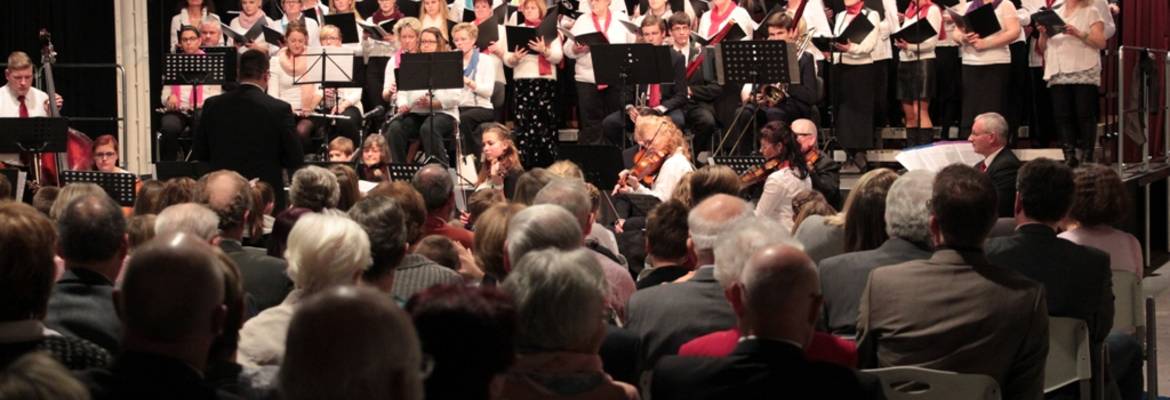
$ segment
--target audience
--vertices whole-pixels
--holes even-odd
[[[137,215],[152,214],[156,214],[162,210],[158,207],[159,197],[165,185],[164,181],[154,180],[144,180],[139,187],[133,208],[133,214]]]
[[[730,167],[723,165],[707,165],[693,172],[688,180],[691,189],[691,196],[683,202],[689,208],[700,203],[707,198],[715,194],[738,195],[741,185],[738,175]]]
[[[466,248],[472,248],[474,244],[474,234],[466,229],[452,226],[449,223],[455,209],[455,203],[454,184],[451,176],[445,168],[439,164],[428,164],[419,169],[412,179],[411,185],[421,194],[425,204],[427,214],[423,229],[423,236],[435,234],[444,236],[456,241]]]
[[[53,257],[57,242],[57,236],[50,221],[31,207],[17,202],[1,202],[0,207],[0,248],[4,249],[0,254],[0,370],[25,354],[41,351],[45,352],[71,370],[80,370],[93,367],[104,367],[109,363],[110,355],[106,350],[88,341],[72,336],[65,336],[46,329],[43,321],[50,296],[53,290],[55,270]]]
[[[209,352],[208,363],[204,371],[204,380],[217,389],[248,399],[264,398],[265,391],[254,385],[252,375],[260,373],[254,369],[246,369],[237,362],[237,354],[239,338],[239,332],[247,318],[254,313],[250,304],[250,299],[243,285],[243,277],[239,268],[230,256],[221,251],[217,251],[218,265],[223,278],[224,292],[222,303],[225,310],[225,315],[222,329],[212,344]]]
[[[123,282],[113,295],[124,330],[122,338],[124,349],[109,369],[87,371],[82,377],[95,400],[137,398],[195,398],[206,399],[227,398],[203,381],[202,372],[206,367],[211,346],[223,327],[225,318],[223,277],[213,248],[202,239],[183,233],[160,236],[143,246],[129,263]]]
[[[86,196],[108,196],[105,191],[95,184],[89,183],[73,183],[67,185],[61,190],[50,209],[49,216],[53,221],[58,221],[60,216],[68,205],[78,198]]]
[[[194,235],[211,244],[219,236],[219,218],[215,212],[200,204],[192,203],[181,203],[164,208],[156,217],[154,230],[157,236],[164,236],[174,233],[182,232]]]
[[[793,199],[792,203],[794,214],[793,228],[791,232],[794,236],[804,221],[809,217],[815,215],[823,217],[828,217],[837,214],[837,211],[818,190],[809,190],[797,194]]]
[[[438,285],[421,292],[410,300],[405,308],[412,317],[424,353],[435,357],[434,369],[425,382],[426,398],[443,399],[487,400],[492,398],[491,385],[513,364],[515,336],[517,329],[517,310],[510,296],[494,288],[453,285]],[[476,340],[466,340],[471,336]]]
[[[888,189],[897,177],[896,173],[888,169],[881,168],[870,171],[861,176],[847,197],[840,213],[829,217],[809,216],[800,225],[794,235],[804,246],[804,252],[817,263],[826,258],[849,252],[868,250],[878,247],[885,241],[884,218],[885,197]]]
[[[512,201],[522,205],[533,205],[532,200],[541,189],[558,176],[540,167],[530,169],[522,174],[517,180],[515,192]]]
[[[302,299],[336,286],[351,286],[357,284],[359,277],[372,264],[369,239],[362,227],[346,217],[334,214],[314,214],[301,218],[290,233],[285,258],[288,262],[288,273],[294,284],[294,288],[280,305],[268,309],[246,322],[240,332],[239,350],[240,364],[247,366],[275,366],[281,364],[285,350],[285,339],[288,329],[289,322]]]
[[[154,237],[156,233],[154,229],[157,218],[155,214],[145,214],[141,215],[133,215],[127,221],[127,234],[129,249],[130,254],[141,245],[146,243]]]
[[[243,246],[242,242],[247,221],[252,213],[254,197],[246,179],[236,172],[225,170],[210,172],[199,180],[196,195],[196,201],[211,209],[218,216],[219,248],[231,258],[238,267],[243,280],[244,290],[250,297],[255,312],[259,312],[281,303],[291,289],[292,284],[286,273],[287,263],[282,259],[266,255],[264,249]]]
[[[392,295],[403,302],[422,290],[435,285],[461,283],[463,278],[456,272],[437,264],[423,256],[413,253],[413,248],[425,236],[423,228],[427,215],[424,200],[411,184],[406,182],[385,182],[369,192],[367,197],[380,196],[387,196],[393,199],[404,211],[408,252],[395,268]]]
[[[786,244],[774,244],[754,253],[743,270],[740,281],[730,287],[727,297],[745,329],[745,338],[740,340],[731,354],[722,358],[668,356],[659,361],[654,371],[651,389],[654,398],[681,399],[715,399],[780,397],[795,398],[856,399],[875,397],[877,390],[863,388],[854,372],[845,367],[806,360],[803,349],[810,343],[814,333],[813,324],[817,317],[821,300],[816,269],[811,260],[799,249]]]
[[[827,258],[818,265],[822,293],[824,297],[824,313],[819,323],[831,333],[843,336],[851,336],[855,334],[860,297],[865,287],[870,271],[879,267],[926,259],[931,256],[929,221],[929,205],[935,173],[923,170],[909,172],[898,178],[890,187],[885,206],[885,230],[889,237],[883,244],[875,249],[853,252]]]
[[[497,189],[487,189],[483,190],[478,190],[468,197],[467,202],[467,211],[460,218],[464,229],[477,232],[475,224],[479,217],[489,208],[495,205],[506,203],[507,201],[502,191]]]
[[[649,268],[642,270],[636,284],[638,290],[674,281],[690,272],[694,267],[693,245],[689,239],[687,221],[688,208],[680,201],[673,199],[660,204],[651,211],[648,217],[645,235],[645,244]]]
[[[523,205],[512,203],[494,205],[488,209],[477,219],[476,228],[475,244],[473,253],[481,269],[485,273],[484,284],[491,285],[502,281],[506,278],[508,271],[505,265],[505,243],[507,236],[509,221],[515,214],[524,209]]]
[[[522,257],[503,285],[503,289],[515,299],[518,325],[515,340],[517,352],[515,362],[502,379],[499,398],[517,399],[638,399],[636,389],[630,384],[612,380],[602,369],[602,362],[598,353],[607,327],[599,317],[605,309],[608,290],[605,276],[595,256],[585,249],[568,250],[549,248],[528,252]],[[534,206],[518,214],[516,218],[521,218],[527,212],[538,212],[552,206]]]
[[[860,366],[864,368],[909,365],[956,372],[988,375],[997,381],[1004,399],[1040,399],[1043,394],[1044,370],[1048,349],[1048,317],[1044,291],[1041,285],[1010,269],[992,264],[983,251],[984,241],[996,219],[996,194],[990,178],[972,167],[952,164],[937,173],[930,201],[930,238],[935,251],[930,259],[914,261],[873,269],[859,306],[858,328]]]
[[[279,372],[279,393],[284,400],[340,399],[369,400],[392,399],[423,400],[423,378],[428,371],[414,329],[408,315],[382,294],[369,289],[352,287],[333,287],[305,300],[288,324],[287,352]]]
[[[166,181],[162,189],[159,193],[157,202],[154,205],[156,214],[168,207],[177,204],[192,202],[194,198],[194,193],[197,182],[193,179],[188,177],[181,177],[177,178],[172,178]]]
[[[328,169],[335,175],[339,189],[339,196],[336,208],[342,211],[348,211],[352,205],[361,199],[362,195],[359,189],[358,182],[358,177],[353,168],[347,165],[335,164],[331,164]],[[344,138],[339,136],[338,138]]]
[[[1108,253],[1110,257],[1110,266],[1113,271],[1124,271],[1132,273],[1139,279],[1144,275],[1144,261],[1141,245],[1133,235],[1112,227],[1116,224],[1122,223],[1132,206],[1125,187],[1114,168],[1099,164],[1085,164],[1075,170],[1075,190],[1067,218],[1075,225],[1057,236],[1084,246],[1095,248]]]
[[[88,390],[58,362],[45,353],[33,352],[24,355],[6,367],[0,366],[0,398],[7,399],[38,400],[87,400],[91,398]]]
[[[61,207],[57,223],[58,246],[61,257],[65,260],[66,270],[57,282],[49,299],[48,312],[45,322],[48,327],[65,335],[88,340],[114,354],[118,352],[122,333],[113,301],[114,283],[118,277],[128,250],[125,221],[121,208],[103,192],[95,195],[89,194],[78,197]],[[63,195],[58,201],[67,198]]]
[[[413,252],[427,258],[444,267],[457,271],[460,269],[460,253],[456,246],[459,246],[450,239],[444,236],[438,235],[429,235],[419,242]]]
[[[56,186],[42,186],[33,196],[31,205],[45,216],[49,216],[53,204],[61,192],[61,188]]]
[[[296,172],[290,180],[289,196],[290,208],[306,208],[314,212],[321,212],[322,210],[336,208],[340,197],[340,191],[336,176],[327,169],[313,165],[308,165]]]
[[[388,196],[377,195],[366,197],[349,209],[348,216],[364,229],[370,241],[370,254],[373,262],[362,274],[361,281],[363,285],[369,286],[383,293],[392,293],[395,283],[395,270],[406,256],[407,242],[406,216],[403,210],[395,200]],[[396,298],[400,305],[406,299]]]

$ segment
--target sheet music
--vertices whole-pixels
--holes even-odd
[[[358,180],[358,186],[359,190],[363,195],[367,193],[371,190],[375,188],[380,182],[375,182],[363,180]]]
[[[908,170],[926,170],[937,172],[949,165],[957,163],[972,166],[983,160],[983,156],[975,152],[971,143],[964,141],[952,141],[948,142],[938,142],[930,146],[901,150],[895,159]]]

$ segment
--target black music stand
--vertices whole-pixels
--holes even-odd
[[[230,53],[215,51],[208,51],[203,54],[186,54],[174,53],[164,54],[162,84],[169,85],[190,86],[193,94],[197,86],[204,85],[224,84],[228,82],[229,65],[234,73],[235,65],[235,49]],[[153,157],[155,162],[161,161],[160,147],[158,142],[161,138],[161,131],[155,133]],[[190,117],[194,119],[194,112],[199,109],[199,105],[193,103]]]
[[[211,170],[208,164],[200,162],[178,161],[160,161],[155,163],[155,179],[162,181],[168,180],[172,178],[186,177],[194,179],[198,179]]]
[[[355,57],[352,49],[340,47],[314,47],[308,49],[304,55],[307,59],[308,66],[303,74],[293,77],[293,85],[318,84],[324,89],[335,89],[362,86],[354,77],[356,69]],[[326,125],[335,126],[340,118],[324,115],[312,115],[311,117],[322,130]],[[314,135],[314,140],[322,140],[317,153],[320,159],[325,159],[328,151],[326,138]],[[327,109],[320,114],[328,114]],[[335,101],[340,95],[335,96]]]
[[[421,169],[422,165],[416,164],[402,164],[390,163],[386,165],[390,175],[390,180],[395,181],[401,181],[410,182],[416,173]]]
[[[40,171],[41,153],[58,153],[65,152],[67,147],[68,118],[54,118],[38,117],[36,118],[0,118],[0,153],[32,153],[34,165],[28,166],[30,171]]]
[[[713,157],[712,160],[715,165],[724,165],[730,167],[737,175],[741,175],[751,169],[759,166],[763,164],[765,160],[762,156],[720,156],[718,157]]]
[[[396,78],[399,91],[412,90],[426,90],[429,98],[434,99],[434,91],[444,89],[461,89],[464,85],[463,77],[462,52],[452,52],[424,53],[404,53]],[[457,175],[462,176],[460,169],[460,161],[463,155],[461,134],[456,124],[453,142],[456,152],[454,163]],[[429,107],[429,119],[433,125],[435,112],[434,107]],[[448,163],[439,163],[448,168],[453,167]],[[461,197],[463,191],[457,191]],[[391,175],[395,174],[392,168]]]
[[[793,45],[783,41],[766,41],[741,41],[721,42],[715,46],[715,79],[721,85],[733,85],[752,84],[756,90],[764,85],[777,83],[790,84],[800,84],[798,57],[789,57],[789,53],[796,53]],[[712,155],[718,155],[742,114],[748,108],[746,103],[736,114]],[[753,117],[752,123],[745,125],[735,138],[735,144],[729,152],[733,152],[749,127],[753,127],[756,121]],[[755,96],[750,96],[748,102],[758,110],[758,105],[755,101]]]
[[[635,44],[601,44],[591,46],[591,57],[603,62],[593,62],[596,83],[609,85],[617,88],[621,96],[625,96],[625,87],[631,84],[650,84],[673,83],[674,79],[674,74],[669,46],[656,46],[646,43]],[[622,97],[621,104],[633,104],[637,99],[631,102]],[[628,143],[623,143],[622,147],[628,147]]]
[[[135,201],[136,193],[135,189],[137,178],[133,173],[112,173],[96,171],[61,171],[61,179],[64,186],[73,183],[92,183],[99,186],[113,199],[120,205],[126,207],[133,206]]]

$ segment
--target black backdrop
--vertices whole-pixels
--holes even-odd
[[[0,62],[6,62],[8,54],[17,50],[27,52],[36,64],[40,65],[40,46],[37,32],[43,28],[50,30],[58,55],[57,63],[115,63],[114,1],[37,0],[32,1],[3,1],[0,7],[0,24],[4,32],[0,37]],[[62,114],[71,117],[115,117],[117,110],[116,73],[111,69],[84,69],[70,68],[64,65],[54,69],[57,90],[66,99]],[[117,134],[117,124],[113,122],[94,122],[72,121],[71,126],[94,137],[100,134]]]

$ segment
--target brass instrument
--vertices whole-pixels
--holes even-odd
[[[768,107],[774,107],[788,96],[787,83],[780,86],[772,85],[763,85],[757,95],[757,101],[762,104]],[[809,28],[798,40],[796,46],[796,51],[792,53],[799,60],[811,42],[815,28]]]
[[[803,35],[799,39],[797,42],[797,49],[796,53],[798,57],[804,53],[811,42],[814,32],[815,34],[816,27],[809,27]]]

